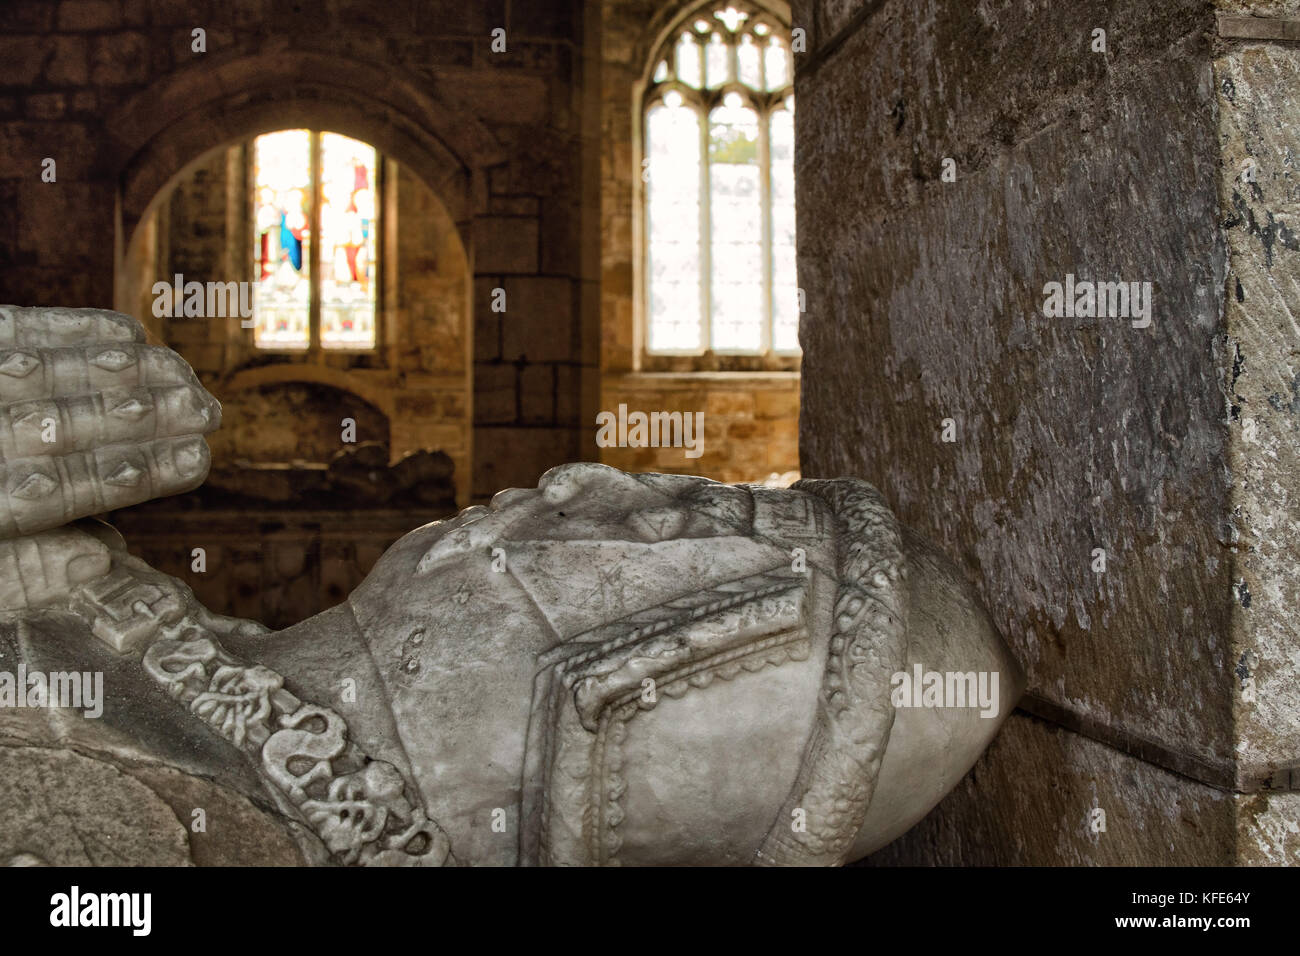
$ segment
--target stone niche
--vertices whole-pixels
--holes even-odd
[[[210,440],[214,471],[254,463],[290,464],[294,462],[326,464],[341,451],[342,419],[353,419],[357,436],[387,445],[389,441],[389,424],[386,416],[377,408],[360,397],[331,386],[308,382],[284,382],[259,386],[225,396],[222,401],[223,427]]]
[[[153,501],[113,514],[112,520],[154,566],[187,582],[214,611],[261,620],[274,627],[288,627],[340,602],[366,575],[380,555],[415,522],[424,523],[456,513],[454,463],[445,452],[421,449],[390,464],[389,423],[384,412],[352,393],[312,382],[283,382],[236,391],[223,402],[223,426],[210,436],[213,466],[206,482],[190,494]],[[362,441],[343,443],[340,424],[347,417]],[[196,565],[195,548],[202,549],[202,561]]]
[[[468,503],[471,446],[468,264],[456,227],[439,197],[406,167],[383,155],[379,161],[378,328],[375,349],[358,352],[260,350],[238,320],[156,315],[152,290],[157,276],[203,281],[228,277],[251,279],[248,183],[252,174],[249,141],[210,150],[172,184],[140,227],[142,237],[128,257],[127,268],[138,296],[134,311],[160,340],[180,352],[223,405],[223,427],[212,451],[216,478],[240,461],[281,466],[298,460],[322,467],[346,447],[340,422],[349,417],[355,422],[355,442],[381,443],[390,450],[389,464],[418,451],[440,451],[452,458],[461,481],[460,504]]]

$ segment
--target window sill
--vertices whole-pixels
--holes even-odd
[[[626,388],[649,387],[697,386],[706,383],[732,386],[741,385],[754,388],[766,387],[776,389],[797,388],[800,378],[799,371],[703,371],[662,371],[606,372],[603,377],[604,383],[609,386]]]
[[[371,369],[386,370],[389,364],[383,350],[378,347],[371,351],[335,350],[275,350],[249,346],[243,353],[230,371],[235,372],[266,366],[283,365],[298,365],[321,366],[344,371]]]
[[[801,365],[802,354],[735,354],[706,352],[702,354],[643,354],[638,372],[645,373],[698,374],[712,373],[725,374],[798,373]]]

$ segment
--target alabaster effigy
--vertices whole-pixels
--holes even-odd
[[[533,489],[501,491],[490,504],[414,530],[395,544],[343,604],[281,632],[207,612],[185,584],[132,557],[118,533],[90,516],[198,487],[210,466],[204,436],[220,425],[220,408],[176,353],[150,345],[132,318],[98,310],[1,308],[0,313],[0,673],[0,805],[0,859],[15,863],[425,865],[845,864],[883,846],[925,815],[973,764],[1022,693],[1023,675],[968,587],[945,559],[898,523],[876,490],[858,479],[804,480],[789,489],[726,485],[697,477],[625,473],[590,462],[552,468]]]

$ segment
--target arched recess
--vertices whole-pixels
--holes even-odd
[[[338,369],[301,363],[249,368],[238,362],[202,380],[219,396],[260,384],[298,381],[327,385],[356,395],[378,408],[394,423],[391,439],[394,459],[415,448],[444,450],[456,463],[458,496],[468,505],[472,447],[472,219],[485,211],[478,206],[487,169],[506,161],[506,152],[480,119],[445,96],[436,81],[391,66],[337,54],[288,48],[283,42],[269,41],[258,49],[205,58],[200,65],[178,70],[127,100],[104,120],[109,136],[97,161],[101,175],[117,184],[114,307],[135,314],[152,283],[136,265],[149,259],[144,229],[178,182],[211,157],[212,152],[278,129],[298,127],[334,131],[369,143],[430,193],[448,243],[440,262],[463,278],[463,294],[456,295],[456,352],[464,355],[456,370],[417,369],[418,385],[407,386],[407,367],[391,357],[375,368]],[[439,303],[414,302],[414,324],[389,323],[389,328],[413,328],[427,336],[438,326],[427,312]],[[426,342],[403,342],[405,349],[428,349]]]
[[[385,289],[379,342],[367,353],[280,353],[259,351],[236,315],[207,321],[152,315],[151,283],[177,272],[221,279],[239,272],[205,272],[205,264],[237,271],[241,231],[251,223],[231,211],[232,198],[243,189],[242,151],[219,146],[202,166],[206,184],[225,196],[224,213],[203,221],[202,232],[166,233],[170,240],[192,241],[186,266],[169,260],[157,241],[144,243],[129,256],[126,271],[145,295],[134,298],[123,311],[137,313],[156,339],[179,352],[193,367],[206,388],[223,403],[258,390],[296,384],[325,387],[354,396],[380,410],[390,424],[381,435],[368,430],[356,440],[388,444],[392,464],[417,451],[439,451],[449,456],[456,470],[457,492],[468,505],[472,444],[472,279],[462,237],[439,198],[407,168],[386,157],[382,183],[384,254],[380,270]],[[233,455],[232,432],[252,436],[240,421],[257,406],[235,402],[213,446],[213,464],[262,460],[260,442],[249,442]],[[193,225],[187,215],[196,211],[195,181],[188,173],[179,186],[180,221]],[[146,232],[157,238],[165,227],[151,214]],[[330,426],[337,434],[340,418],[349,414],[342,406]],[[178,206],[172,201],[167,213],[177,216]],[[305,412],[320,408],[319,404],[303,406]]]
[[[343,393],[351,393],[375,408],[390,420],[396,412],[392,394],[381,387],[377,387],[342,370],[325,366],[313,365],[283,364],[263,366],[241,370],[222,382],[223,390],[228,394],[236,394],[265,387],[293,383],[306,383],[325,386]]]
[[[341,413],[353,420],[358,440],[389,447],[391,413],[383,410],[373,401],[361,396],[351,381],[324,382],[305,375],[267,380],[251,387],[228,389],[223,394],[223,426],[207,438],[215,461],[236,462],[236,449],[258,448],[257,461],[283,464],[298,461],[326,464],[341,450],[339,442],[338,418]],[[239,429],[258,432],[255,442],[240,434]],[[232,409],[242,413],[232,416]]]
[[[124,265],[139,240],[139,228],[176,181],[213,148],[282,128],[307,127],[332,130],[370,143],[409,169],[435,193],[446,207],[468,250],[470,221],[476,213],[474,180],[486,168],[504,161],[505,152],[493,134],[473,114],[441,96],[433,80],[417,79],[394,66],[270,44],[262,50],[209,61],[178,71],[135,95],[105,119],[109,138],[98,161],[118,184],[115,303],[120,307],[135,300]]]

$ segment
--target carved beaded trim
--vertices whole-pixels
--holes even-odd
[[[707,687],[717,677],[728,681],[740,674],[807,658],[812,646],[804,621],[804,578],[783,565],[698,594],[694,607],[665,606],[662,618],[618,634],[618,621],[599,630],[616,636],[576,652],[567,644],[568,658],[544,657],[543,679],[549,683],[542,699],[545,735],[540,744],[548,777],[542,788],[537,862],[542,864],[617,865],[622,841],[617,829],[624,818],[623,797],[626,791],[621,747],[629,723],[640,711],[655,707],[641,699],[641,680],[649,663],[660,663],[654,679],[665,697],[676,699],[693,688]],[[685,661],[670,652],[677,645],[671,636],[683,629],[749,608],[756,602],[769,605],[765,627],[774,629],[761,637],[747,636],[724,627],[720,643],[699,645]]]
[[[839,525],[837,564],[840,583],[834,611],[834,627],[822,685],[819,717],[804,754],[800,772],[788,798],[754,858],[760,865],[839,865],[844,863],[866,816],[895,715],[889,699],[889,677],[903,666],[906,657],[907,607],[903,585],[908,573],[899,528],[889,507],[873,487],[856,479],[802,480],[792,487],[821,497],[832,507]],[[790,822],[795,809],[805,811],[806,830],[796,833]]]
[[[307,822],[338,863],[345,865],[432,866],[454,864],[447,836],[406,793],[406,783],[400,771],[388,762],[370,759],[349,736],[345,720],[329,708],[305,702],[284,688],[284,677],[265,666],[245,663],[223,649],[214,633],[191,617],[192,597],[183,584],[117,554],[110,574],[77,590],[72,609],[88,621],[95,635],[121,651],[143,646],[142,667],[175,700],[253,760],[276,795]]]

